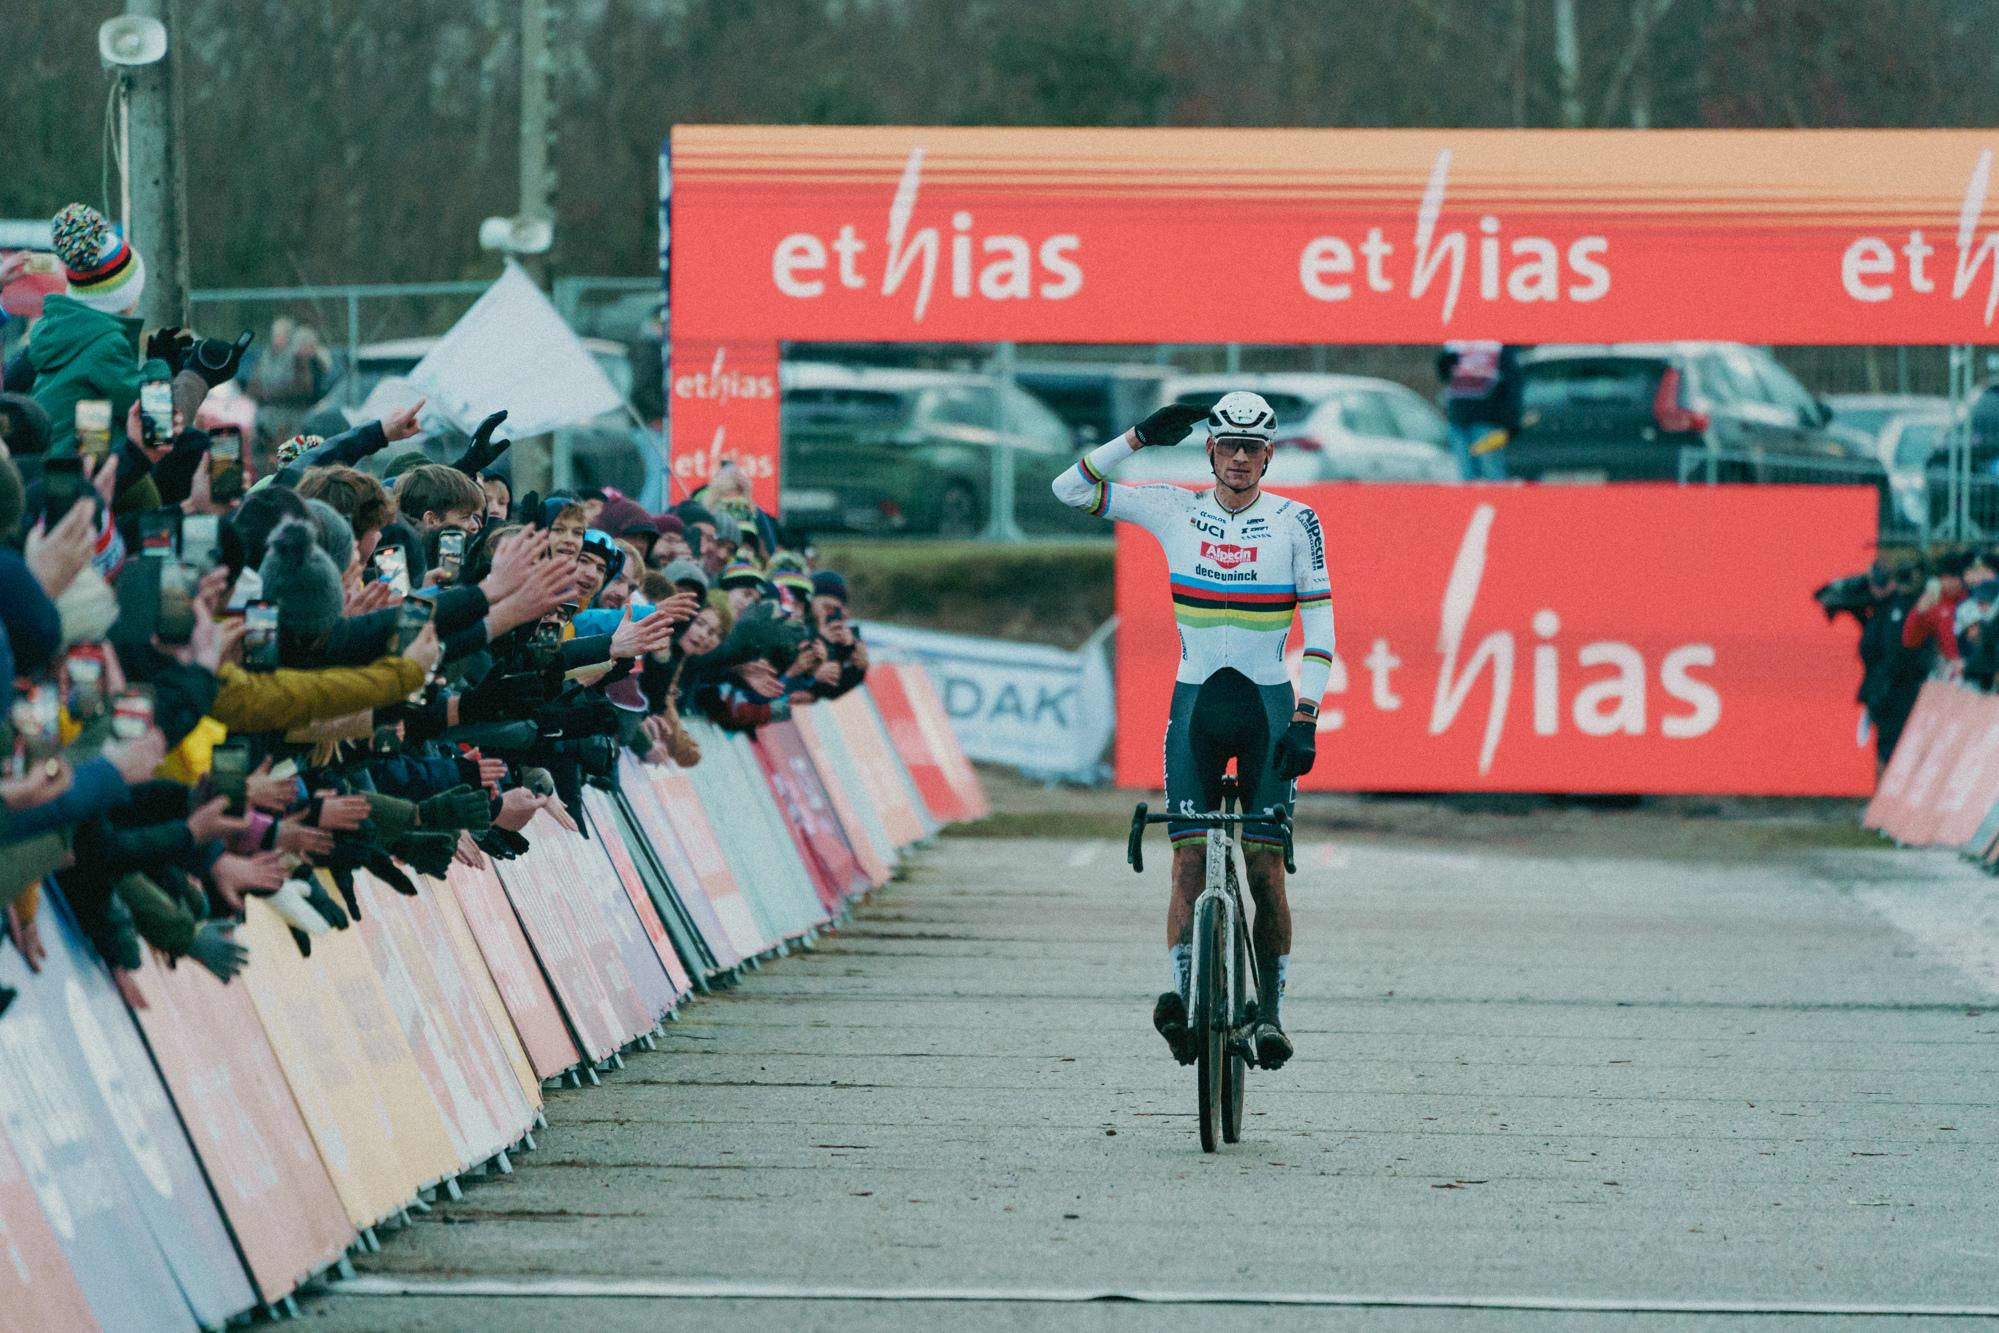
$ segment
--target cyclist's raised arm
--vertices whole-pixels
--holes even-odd
[[[1063,470],[1052,482],[1053,493],[1065,504],[1111,520],[1137,522],[1146,525],[1175,513],[1184,497],[1177,487],[1137,487],[1110,482],[1110,470],[1141,448],[1177,444],[1194,423],[1204,418],[1207,410],[1188,404],[1171,404],[1153,413],[1132,429],[1093,450],[1074,466]]]
[[[1288,516],[1300,527],[1293,544],[1293,573],[1304,638],[1303,660],[1300,671],[1299,700],[1317,705],[1323,694],[1332,668],[1335,640],[1335,623],[1325,559],[1323,534],[1315,512],[1309,506],[1294,503]]]

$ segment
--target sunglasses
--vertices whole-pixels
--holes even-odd
[[[1212,446],[1219,452],[1226,454],[1257,455],[1267,448],[1266,442],[1254,439],[1232,438],[1211,439]]]

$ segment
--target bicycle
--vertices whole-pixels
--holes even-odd
[[[1256,975],[1240,888],[1247,878],[1239,834],[1246,815],[1236,807],[1240,789],[1233,774],[1222,777],[1222,810],[1203,814],[1149,814],[1146,802],[1136,804],[1128,838],[1127,858],[1135,872],[1143,872],[1142,838],[1146,825],[1169,823],[1209,827],[1204,888],[1194,905],[1189,993],[1189,1024],[1195,1039],[1200,1133],[1203,1152],[1217,1152],[1219,1143],[1239,1142],[1243,1123],[1250,1032],[1255,1020],[1255,1003],[1246,996]],[[1279,810],[1256,818],[1281,828],[1286,872],[1295,873],[1289,812]]]

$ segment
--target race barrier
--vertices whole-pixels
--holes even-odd
[[[39,932],[48,954],[34,972],[17,950],[0,951],[0,982],[20,992],[0,1023],[0,1331],[216,1329],[248,1311],[295,1312],[294,1293],[379,1242],[378,1229],[478,1174],[511,1171],[511,1153],[533,1148],[546,1086],[595,1082],[692,995],[837,926],[855,901],[888,881],[904,853],[948,822],[980,816],[988,803],[921,665],[877,666],[868,686],[745,735],[691,723],[703,759],[690,769],[622,757],[615,783],[587,790],[576,834],[545,812],[526,830],[532,849],[511,861],[453,868],[408,898],[366,873],[353,883],[360,916],[349,929],[313,936],[307,957],[277,914],[253,898],[238,936],[252,951],[244,974],[226,986],[195,965],[166,966],[150,952],[138,971],[116,977],[89,945],[53,884],[46,885]]]
[[[1999,698],[1942,679],[1925,682],[1862,822],[1905,846],[1954,848],[1985,864],[1999,864]]]

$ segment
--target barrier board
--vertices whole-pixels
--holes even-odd
[[[446,891],[438,882],[421,878],[419,895],[405,898],[362,872],[356,874],[356,890],[365,914],[358,927],[394,1013],[452,1141],[458,1170],[468,1168],[513,1145],[532,1125],[533,1113],[484,1011],[466,983],[448,931],[428,900]]]
[[[0,1126],[0,1333],[51,1333],[55,1330],[92,1331],[101,1327],[33,1188]]]
[[[134,978],[148,1004],[135,1015],[158,1068],[202,1163],[263,1300],[272,1303],[294,1290],[301,1281],[337,1260],[356,1235],[241,979],[226,985],[191,960],[169,968],[148,949]]]
[[[901,673],[908,668],[888,663],[876,663],[870,669],[867,687],[885,723],[895,751],[911,777],[932,819],[939,824],[971,818],[971,810],[948,776],[904,684]]]
[[[721,841],[711,824],[688,769],[670,763],[643,766],[653,798],[653,806],[670,825],[675,843],[688,860],[693,882],[710,905],[729,947],[740,960],[759,955],[779,940],[759,922],[722,849]]]
[[[521,857],[500,864],[495,871],[514,907],[579,1049],[592,1064],[606,1059],[628,1038],[629,1014],[621,1015],[619,1003],[606,985],[606,973],[623,974],[623,964],[614,957],[602,925],[579,920],[558,879],[567,856],[558,841],[569,836],[546,812],[537,814],[524,832],[533,845]]]
[[[621,794],[639,840],[658,861],[668,879],[674,898],[699,940],[699,947],[706,960],[704,970],[710,975],[737,965],[745,955],[725,924],[715,896],[722,886],[716,880],[699,873],[656,785],[669,779],[665,768],[642,764],[634,756],[624,755],[620,758]],[[746,943],[758,940],[753,920],[738,922]],[[672,776],[676,785],[685,786],[685,778],[676,772]]]
[[[45,893],[39,928],[48,953],[34,984],[48,1054],[72,1067],[92,1119],[108,1127],[109,1156],[198,1322],[217,1325],[254,1305],[257,1299],[192,1147],[127,1008],[105,966],[69,914],[58,892]],[[16,1021],[10,1010],[0,1030]],[[46,1064],[35,1077],[49,1078]]]
[[[918,811],[913,786],[903,775],[901,762],[890,749],[865,686],[823,705],[840,733],[864,787],[866,800],[877,812],[895,850],[905,849],[928,835],[922,815]]]
[[[826,905],[829,911],[837,910],[844,898],[866,891],[871,881],[859,864],[838,819],[821,776],[797,724],[789,721],[760,729],[754,743],[778,802],[778,806],[800,841],[801,853],[807,854],[831,893]]]
[[[475,942],[531,1067],[537,1089],[540,1079],[556,1077],[577,1063],[579,1053],[509,898],[491,865],[476,870],[455,863],[450,868],[448,881],[462,920]]]
[[[1874,789],[1874,757],[1854,736],[1853,624],[1829,625],[1811,595],[1828,571],[1863,566],[1872,556],[1878,498],[1871,488],[1783,486],[1454,486],[1321,484],[1288,492],[1318,512],[1306,536],[1323,544],[1337,622],[1336,655],[1319,722],[1318,760],[1303,789],[1866,795]],[[1164,733],[1180,661],[1175,605],[1159,543],[1140,527],[1118,523],[1117,780],[1122,786],[1160,787]],[[1221,543],[1183,576],[1200,579],[1209,602],[1239,585],[1256,528],[1246,522],[1239,543]]]
[[[948,780],[973,820],[982,819],[992,812],[985,792],[940,696],[932,671],[928,665],[920,662],[903,667],[899,675],[934,755],[938,758]]]
[[[61,979],[47,969],[31,974],[17,950],[0,950],[0,982],[19,991],[0,1025],[0,1138],[12,1151],[40,1209],[98,1323],[107,1330],[181,1333],[196,1328],[196,1320],[135,1200],[119,1162],[118,1127],[100,1111],[101,1103],[84,1085],[87,1076],[55,1011],[70,1001]],[[11,1202],[19,1190],[0,1189],[9,1202],[6,1218],[22,1223],[18,1235],[26,1238],[32,1217],[14,1212]],[[54,927],[46,889],[40,929],[46,943]],[[26,1328],[24,1333],[48,1333],[48,1328]]]
[[[887,883],[892,873],[894,849],[871,802],[867,801],[836,721],[832,723],[824,706],[802,710],[794,719],[799,734],[822,777],[824,789],[855,857],[873,888]]]
[[[584,793],[584,803],[593,827],[603,839],[603,847],[645,933],[654,955],[672,986],[671,1003],[676,1003],[692,989],[692,981],[681,961],[622,833],[615,803],[611,797],[595,788],[587,788]]]
[[[255,961],[238,980],[248,988],[261,1023],[352,1223],[369,1227],[406,1205],[420,1188],[451,1173],[457,1165],[454,1149],[375,973],[366,946],[353,929],[318,936],[310,960],[302,958],[282,920],[262,902],[251,899],[239,935]]]

